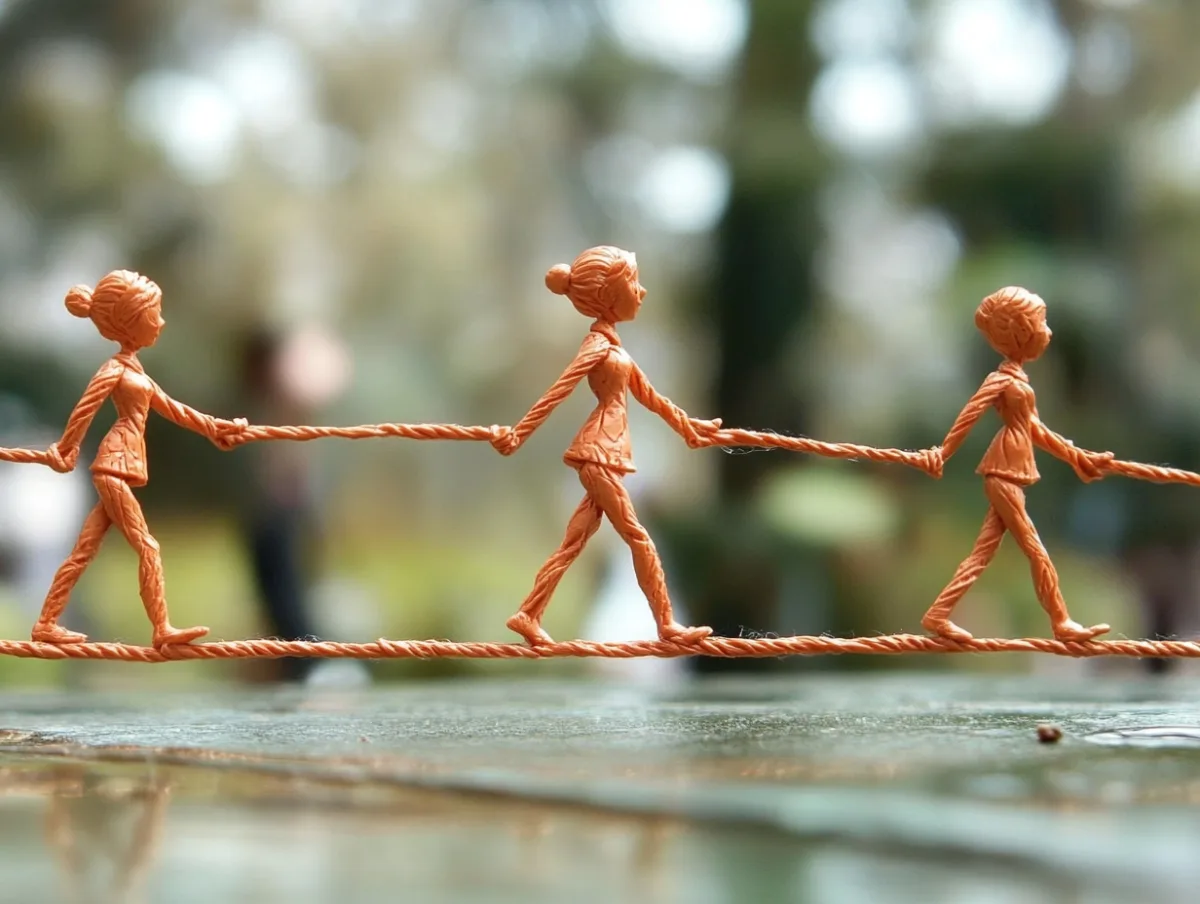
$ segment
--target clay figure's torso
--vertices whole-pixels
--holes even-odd
[[[154,383],[145,375],[139,361],[131,356],[120,355],[113,359],[122,366],[122,373],[110,396],[117,410],[117,419],[102,440],[91,471],[116,476],[135,486],[144,486],[148,479],[145,442],[144,438],[147,418],[155,391]]]
[[[598,463],[624,473],[635,472],[629,435],[626,397],[634,362],[620,345],[612,345],[605,358],[590,371],[587,378],[590,387],[598,400],[598,404],[564,456],[564,461],[574,466],[585,463]]]
[[[1034,456],[1033,421],[1037,416],[1035,394],[1022,369],[1002,370],[1009,379],[994,403],[1004,425],[994,438],[977,470],[979,475],[1000,477],[1021,485],[1030,485],[1040,480]]]

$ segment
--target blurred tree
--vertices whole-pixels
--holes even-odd
[[[728,206],[717,229],[712,286],[707,309],[718,345],[713,407],[726,422],[802,434],[809,425],[809,399],[794,389],[792,356],[810,340],[816,304],[812,261],[821,236],[816,209],[817,193],[828,168],[806,117],[797,114],[805,105],[819,66],[807,35],[815,3],[792,0],[754,0],[749,3],[749,33],[734,82],[734,102],[725,149],[732,176]],[[789,633],[797,626],[781,623],[781,595],[789,591],[820,607],[827,578],[826,565],[815,552],[796,549],[777,536],[751,511],[764,477],[789,461],[786,456],[763,455],[723,456],[719,466],[719,497],[706,537],[679,566],[688,579],[688,595],[701,622],[713,625],[717,634],[737,635],[747,630]],[[763,668],[763,663],[714,660],[701,663],[704,669]]]

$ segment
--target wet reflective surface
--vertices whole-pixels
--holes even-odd
[[[1200,878],[1200,687],[1191,682],[1132,682],[803,676],[786,680],[707,683],[651,691],[591,684],[481,682],[435,683],[365,691],[114,696],[10,695],[0,697],[0,901],[338,901],[913,901],[1191,901]],[[1063,728],[1058,744],[1038,744],[1035,727],[1048,720]]]

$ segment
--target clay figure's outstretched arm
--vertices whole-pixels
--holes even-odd
[[[579,382],[598,364],[605,358],[611,347],[609,340],[598,332],[589,332],[572,363],[520,421],[509,430],[498,434],[492,443],[502,454],[509,455],[514,453],[523,443],[571,393]]]
[[[73,469],[77,461],[82,441],[94,417],[117,385],[124,371],[124,365],[114,359],[109,359],[95,374],[69,417],[60,440],[52,445],[47,452],[47,463],[57,471],[68,471]]]
[[[693,448],[698,448],[708,444],[705,438],[720,429],[721,419],[716,419],[709,421],[692,418],[669,399],[656,391],[640,368],[635,363],[631,374],[630,390],[636,400],[647,409],[661,418]]]
[[[1001,371],[995,371],[988,376],[960,412],[947,434],[941,446],[941,458],[943,463],[951,457],[961,446],[974,426],[993,404],[1013,378]]]
[[[153,409],[164,417],[177,425],[198,433],[215,442],[219,439],[235,435],[246,427],[246,420],[240,419],[231,421],[212,417],[175,400],[165,393],[158,385],[154,383],[154,392],[151,404]]]
[[[1082,481],[1089,482],[1103,477],[1107,471],[1106,467],[1113,459],[1112,452],[1098,453],[1077,448],[1073,442],[1046,427],[1035,413],[1032,424],[1032,436],[1034,444],[1070,465]]]

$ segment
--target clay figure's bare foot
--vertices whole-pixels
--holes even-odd
[[[506,625],[509,629],[521,635],[530,646],[549,644],[554,642],[552,637],[541,627],[539,622],[523,612],[518,612],[507,620]]]
[[[1071,619],[1052,626],[1055,639],[1065,642],[1086,642],[1109,631],[1111,627],[1107,624],[1100,624],[1089,627],[1084,627]]]
[[[966,642],[973,639],[973,635],[947,619],[933,617],[926,615],[922,620],[922,626],[930,633],[953,641]]]
[[[87,641],[87,635],[66,629],[55,623],[38,621],[32,629],[31,637],[32,641],[60,645],[79,644]]]
[[[681,644],[690,644],[698,642],[712,635],[712,628],[703,626],[697,627],[687,627],[674,622],[659,626],[659,636],[661,640]]]
[[[168,625],[163,628],[154,632],[153,644],[156,649],[164,646],[188,644],[208,633],[209,629],[203,626],[198,626],[186,628],[176,628]]]

